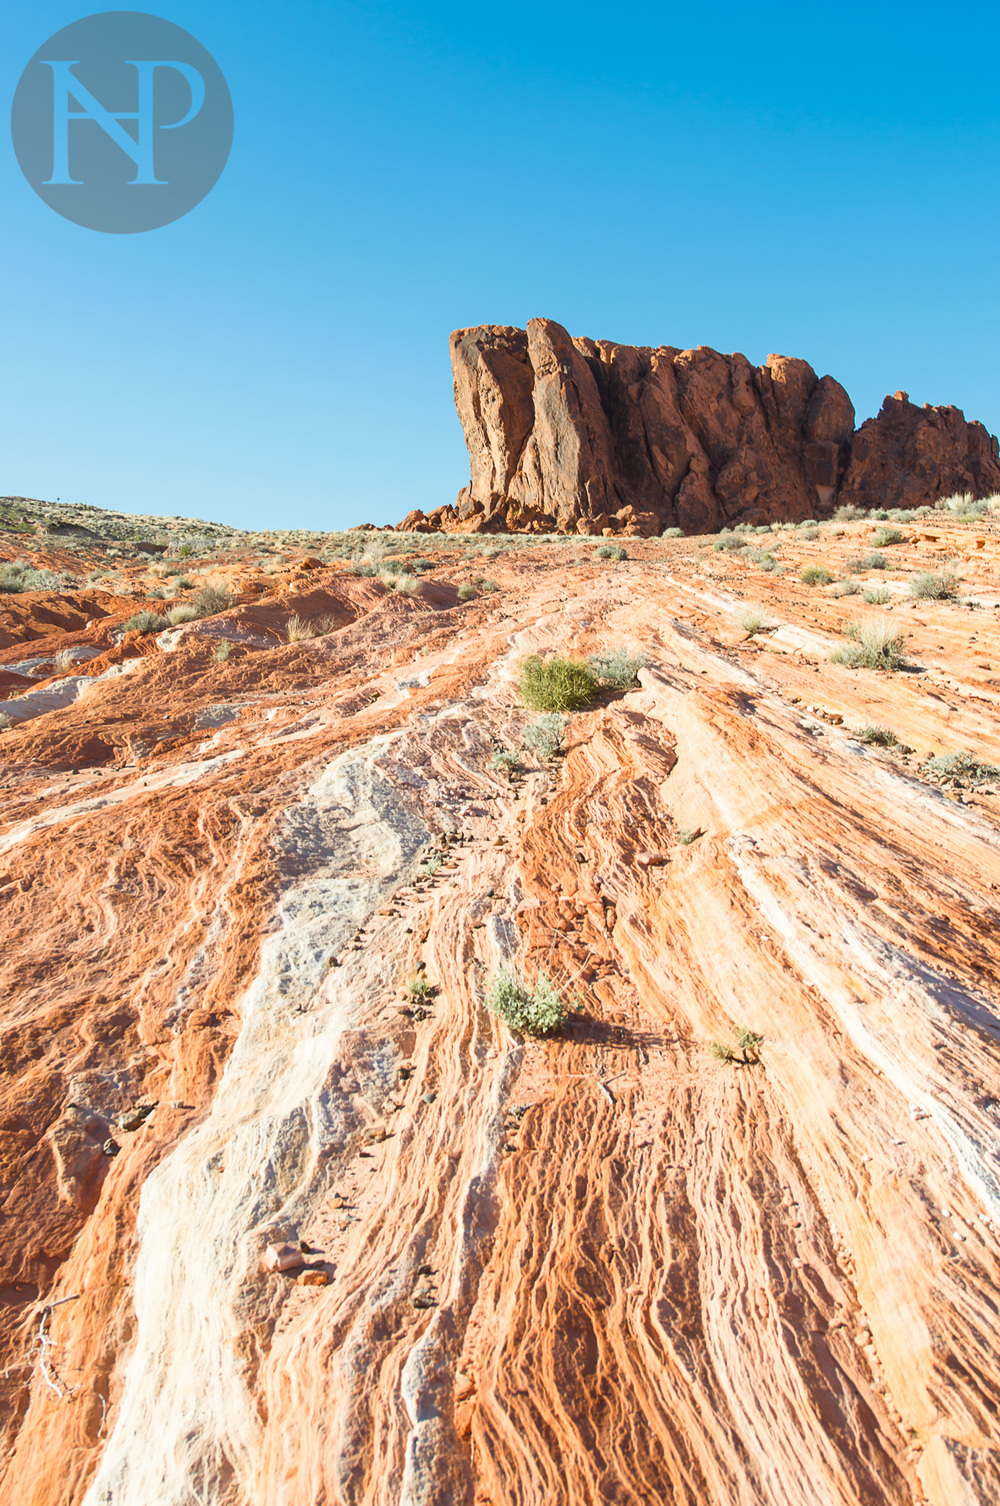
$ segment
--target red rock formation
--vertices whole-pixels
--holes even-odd
[[[954,407],[915,406],[902,391],[886,397],[878,417],[865,421],[853,436],[850,462],[838,500],[866,507],[915,507],[949,495],[969,493],[976,497],[983,497],[1000,488],[999,442],[977,421],[967,423],[961,410]]]
[[[638,348],[572,337],[552,320],[535,319],[523,330],[491,326],[456,331],[451,339],[455,400],[469,450],[471,478],[453,507],[408,514],[400,530],[504,531],[657,534],[669,525],[698,533],[736,522],[756,523],[827,515],[837,500],[863,500],[866,506],[917,505],[957,489],[983,495],[1000,486],[998,442],[955,409],[902,409],[893,399],[854,436],[854,409],[844,389],[830,375],[819,378],[805,361],[773,355],[762,368],[710,349]]]

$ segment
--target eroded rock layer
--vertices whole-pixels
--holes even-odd
[[[996,439],[954,407],[916,407],[900,392],[855,434],[853,405],[843,387],[802,360],[773,355],[758,369],[739,353],[727,356],[711,349],[640,348],[571,336],[553,320],[534,319],[525,330],[487,326],[456,331],[450,338],[455,400],[470,455],[471,479],[454,506],[406,516],[401,530],[514,531],[653,536],[674,525],[695,534],[738,521],[753,523],[827,515],[838,499],[869,507],[917,506],[957,492],[984,496],[1000,487],[1000,450]]]
[[[1000,764],[999,539],[950,523],[895,548],[898,571],[960,561],[966,605],[913,599],[883,569],[909,668],[889,676],[827,663],[857,605],[800,583],[797,568],[818,557],[838,571],[871,540],[866,523],[817,540],[774,535],[783,575],[685,540],[637,542],[618,566],[566,542],[491,559],[498,590],[460,605],[456,591],[483,567],[444,549],[414,597],[332,566],[263,577],[248,566],[228,574],[240,603],[219,615],[146,637],[110,631],[125,611],[31,641],[36,667],[68,648],[97,650],[62,701],[35,701],[0,739],[3,768],[0,1143],[3,1184],[3,1506],[600,1505],[951,1506],[1000,1501],[998,1161],[1000,782],[936,784],[926,754],[972,746],[983,764]],[[570,721],[565,756],[505,773],[493,754],[519,745],[531,716],[517,704],[517,663],[529,652],[590,655],[623,646],[649,656],[634,690],[609,692]],[[549,974],[581,1007],[554,1039],[520,1039],[483,1008],[485,981],[503,963]],[[718,1062],[709,1050],[740,1025],[764,1037],[757,1065]],[[294,614],[328,629],[310,641],[286,642]],[[858,741],[864,722],[894,728],[895,748]],[[269,1270],[266,1248],[291,1243],[300,1263]],[[404,981],[422,967],[430,996],[406,994]]]

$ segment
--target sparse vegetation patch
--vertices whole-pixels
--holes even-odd
[[[485,995],[485,1003],[488,1010],[502,1019],[513,1032],[540,1036],[551,1035],[563,1025],[569,1011],[559,992],[545,974],[539,973],[532,983],[521,973],[503,967],[489,979]]]
[[[568,711],[582,709],[589,705],[598,689],[598,679],[588,664],[580,660],[557,658],[543,659],[537,655],[532,655],[522,662],[520,674],[520,696],[526,706],[540,712]]]

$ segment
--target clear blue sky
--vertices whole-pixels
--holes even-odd
[[[468,476],[465,451],[452,403],[446,338],[453,327],[552,316],[575,333],[639,344],[711,345],[761,361],[772,351],[804,357],[845,384],[862,419],[900,386],[917,402],[951,402],[1000,429],[997,12],[996,6],[740,4],[464,2],[380,0],[327,4],[194,0],[151,8],[197,35],[221,65],[233,94],[237,127],[230,164],[212,194],[182,221],[143,236],[98,235],[61,220],[23,182],[6,131],[0,157],[0,492],[204,517],[251,527],[347,527],[449,502]],[[39,0],[3,18],[0,70],[5,111],[23,66],[45,38],[89,9]]]

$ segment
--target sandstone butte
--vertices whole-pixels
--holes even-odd
[[[880,413],[855,430],[855,409],[843,386],[829,375],[820,378],[805,360],[773,355],[757,369],[742,354],[724,355],[712,349],[639,348],[575,337],[551,319],[533,319],[525,330],[493,326],[457,330],[450,338],[455,400],[470,456],[471,478],[453,506],[411,512],[399,527],[405,531],[577,533],[650,537],[677,525],[690,534],[727,525],[827,517],[839,505],[913,508],[955,493],[982,496],[1000,489],[1000,451],[995,437],[955,407],[915,406],[902,390],[887,398]]]
[[[512,1506],[673,1506],[959,1506],[999,1502],[1000,775],[1000,517],[913,519],[873,560],[876,519],[748,536],[630,539],[626,559],[599,555],[599,541],[379,536],[372,545],[424,572],[409,595],[344,558],[358,533],[276,553],[237,539],[183,566],[234,595],[227,609],[159,632],[123,630],[151,587],[186,598],[178,573],[106,541],[3,533],[0,553],[75,575],[75,584],[2,596],[0,663],[11,727],[1,734],[3,1357],[2,1506]],[[571,718],[563,757],[524,756],[510,777],[493,761],[534,719],[518,702],[518,663],[529,653],[590,656],[619,647],[647,656],[634,688],[605,692]],[[582,1006],[553,1038],[518,1037],[483,1007],[485,983],[504,962],[547,973]],[[904,664],[891,674],[829,662],[851,620],[869,615],[900,635]],[[711,1055],[740,1026],[762,1036],[758,1063],[742,1066]],[[962,579],[953,598],[913,597],[909,582],[950,570]],[[965,748],[976,756],[973,778],[927,762]],[[434,992],[417,1008],[403,986],[420,964]],[[895,747],[858,739],[869,723],[893,729]],[[840,592],[849,573],[884,605]],[[294,616],[324,631],[289,643]],[[826,567],[834,585],[801,581],[807,565]]]

